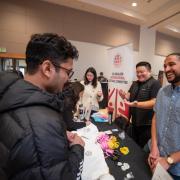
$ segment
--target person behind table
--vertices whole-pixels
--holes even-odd
[[[167,79],[170,84],[164,87],[159,91],[154,109],[155,112],[153,117],[152,124],[152,129],[151,148],[148,160],[151,169],[154,170],[158,162],[172,175],[175,180],[180,180],[180,53],[174,53],[167,56],[164,62],[164,70]]]
[[[0,172],[2,171],[6,174],[8,179],[17,180],[39,180],[43,179],[50,180],[65,180],[70,179],[74,180],[80,178],[83,164],[84,150],[84,141],[76,134],[66,131],[62,116],[61,110],[63,106],[63,101],[60,100],[57,94],[58,92],[62,91],[64,84],[73,74],[73,59],[78,58],[78,51],[73,45],[62,36],[56,35],[58,34],[47,33],[43,34],[36,34],[32,36],[26,48],[26,56],[27,72],[24,79],[18,79],[17,75],[11,76],[0,76],[0,85],[1,83],[0,94],[4,94],[0,98],[0,152],[4,152],[4,156],[0,159],[4,161],[0,165]]]
[[[107,82],[108,81],[106,77],[105,78],[103,72],[100,72],[100,75],[98,77],[98,81],[102,83],[103,82]]]
[[[159,81],[154,79],[151,74],[151,67],[150,63],[143,61],[141,62],[140,62],[136,65],[136,69],[137,81],[134,81],[131,86],[127,94],[126,92],[125,92],[121,90],[120,92],[120,96],[125,100],[125,103],[129,105],[130,109],[129,119],[130,118],[132,118],[132,135],[131,133],[132,138],[136,141],[136,143],[142,147],[146,144],[151,137],[151,122],[153,114],[153,107],[155,103],[157,93],[161,86]]]
[[[91,111],[97,111],[99,108],[99,102],[103,100],[103,95],[101,86],[100,82],[98,82],[97,78],[97,74],[95,69],[93,67],[89,67],[86,71],[84,76],[84,80],[80,82],[85,86],[85,88],[82,99],[83,106],[84,106],[86,110],[92,107]]]
[[[79,129],[84,127],[90,124],[90,122],[89,120],[82,122],[77,122],[73,121],[74,115],[75,114],[79,115],[78,114],[78,103],[81,98],[82,98],[84,90],[84,87],[80,82],[76,81],[77,82],[70,83],[66,88],[64,91],[65,105],[65,111],[63,113],[63,118],[66,124],[67,128],[67,130],[71,131]]]

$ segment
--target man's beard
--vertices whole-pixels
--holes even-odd
[[[168,80],[167,75],[166,73],[166,77],[169,83],[174,84],[180,82],[180,75],[175,74],[175,78],[172,80]]]

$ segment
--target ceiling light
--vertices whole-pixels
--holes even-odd
[[[138,6],[137,5],[136,1],[135,3],[134,1],[131,5],[134,7]]]
[[[166,28],[177,33],[180,33],[180,29],[175,27],[172,25],[167,25]]]

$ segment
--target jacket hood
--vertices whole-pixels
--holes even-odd
[[[7,72],[0,72],[0,85],[1,83],[0,90],[0,99],[1,99],[3,95],[10,86],[18,80],[18,76],[13,73]]]
[[[22,107],[30,106],[35,105],[40,105],[49,106],[49,107],[54,109],[57,111],[62,111],[64,106],[63,99],[60,94],[58,95],[49,93],[45,91],[44,91],[30,83],[22,79],[20,79],[13,73],[5,73],[5,72],[0,74],[0,85],[1,83],[0,90],[0,112],[3,112]]]

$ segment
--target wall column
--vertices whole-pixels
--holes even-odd
[[[155,51],[155,45],[156,31],[151,29],[149,29],[146,27],[141,26],[140,31],[140,35],[139,52],[139,61],[147,61],[151,63],[152,63],[153,59],[154,59]]]

